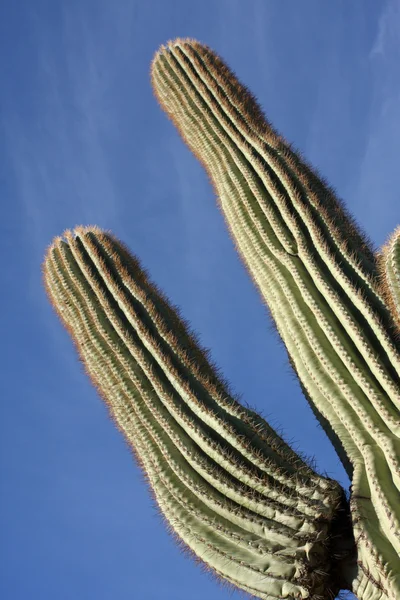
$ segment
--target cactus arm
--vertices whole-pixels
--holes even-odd
[[[48,294],[61,319],[71,334],[88,373],[105,400],[117,425],[133,448],[164,516],[175,534],[221,578],[260,598],[329,598],[345,585],[344,579],[349,557],[343,570],[337,555],[342,534],[347,540],[347,548],[352,549],[352,528],[340,526],[347,504],[339,484],[320,476],[288,446],[260,416],[238,404],[176,312],[147,277],[134,257],[114,238],[96,228],[79,228],[56,239],[48,251],[44,265],[44,277]]]
[[[400,596],[400,471],[399,467],[400,451],[400,360],[399,347],[392,329],[392,313],[379,284],[379,268],[373,250],[333,192],[268,124],[253,98],[218,57],[208,48],[192,40],[177,40],[161,48],[152,65],[153,88],[162,107],[177,126],[184,140],[204,165],[214,185],[221,207],[238,250],[272,315],[309,401],[341,455],[345,452],[348,458],[344,463],[353,479],[351,503],[354,529],[358,545],[359,575],[352,588],[362,599]]]
[[[390,237],[388,241],[382,248],[378,256],[378,262],[382,292],[387,302],[390,307],[394,322],[397,337],[400,338],[400,226],[398,226]]]

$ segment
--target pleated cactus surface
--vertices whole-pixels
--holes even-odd
[[[194,40],[177,40],[160,49],[152,65],[152,86],[161,105],[208,172],[236,247],[271,313],[305,395],[335,447],[352,481],[350,505],[338,483],[318,475],[261,417],[237,403],[180,316],[142,270],[137,259],[111,235],[96,228],[79,228],[53,241],[44,264],[45,282],[49,297],[72,336],[86,368],[145,471],[158,504],[170,526],[186,546],[224,580],[259,598],[333,598],[340,589],[351,589],[362,600],[400,599],[400,377],[399,324],[400,270],[399,229],[378,255],[330,188],[267,122],[253,97],[215,53]]]

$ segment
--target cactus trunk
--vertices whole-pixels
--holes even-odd
[[[335,446],[352,480],[351,508],[358,551],[359,573],[353,587],[362,599],[373,597],[376,587],[393,599],[400,595],[400,493],[399,460],[400,356],[393,329],[393,318],[380,288],[376,258],[366,239],[359,231],[335,195],[273,129],[263,117],[254,99],[216,55],[207,48],[193,41],[179,40],[161,49],[154,61],[152,70],[153,86],[160,104],[175,123],[186,142],[206,168],[214,184],[224,216],[244,262],[271,312],[306,396]]]
[[[245,590],[262,598],[327,598],[341,589],[340,557],[336,538],[348,512],[348,505],[338,483],[320,476],[289,447],[262,418],[238,404],[176,312],[146,276],[136,259],[113,237],[95,228],[80,228],[56,240],[48,252],[45,268],[45,279],[49,296],[72,336],[88,373],[109,406],[112,416],[134,451],[146,474],[160,509],[179,538],[216,573]],[[352,550],[352,533],[347,528],[347,551]]]
[[[222,579],[259,598],[296,598],[331,599],[341,589],[351,589],[362,600],[397,600],[400,596],[400,228],[395,232],[380,254],[376,254],[332,190],[267,122],[255,100],[214,52],[194,40],[177,40],[160,49],[152,64],[152,84],[158,100],[210,176],[235,245],[271,313],[305,395],[335,447],[352,481],[350,504],[339,484],[318,474],[256,413],[240,405],[176,310],[149,279],[139,263],[117,239],[95,227],[78,229],[55,239],[46,256],[44,274],[48,296],[72,336],[87,371],[142,466],[163,516],[180,541]]]

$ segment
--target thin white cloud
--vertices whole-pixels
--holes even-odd
[[[400,221],[400,203],[398,191],[400,183],[398,164],[398,158],[400,154],[400,77],[399,73],[400,53],[400,0],[391,0],[386,3],[379,22],[378,32],[369,56],[373,82],[373,93],[369,135],[363,158],[359,184],[356,193],[359,205],[363,207],[366,225],[376,238],[380,245]]]
[[[400,0],[389,0],[386,4],[385,8],[382,13],[379,21],[378,32],[370,53],[370,58],[373,58],[377,56],[384,56],[389,50],[390,54],[393,50],[393,43],[396,45],[400,54],[400,48],[398,44],[399,38],[400,8]]]
[[[110,136],[114,130],[121,129],[113,93],[113,82],[116,64],[121,64],[121,57],[127,49],[132,12],[127,3],[118,3],[118,10],[110,10],[106,1],[97,5],[95,26],[89,19],[89,15],[70,5],[64,8],[60,39],[57,40],[50,26],[39,19],[38,14],[32,13],[32,28],[36,34],[36,59],[31,61],[37,68],[33,74],[36,95],[32,102],[36,110],[35,119],[27,118],[16,109],[2,115],[2,127],[5,134],[6,150],[14,175],[18,199],[24,210],[27,232],[34,248],[43,246],[43,240],[56,233],[61,233],[63,227],[98,221],[114,223],[119,216],[118,200],[111,170]]]
[[[40,263],[47,246],[53,237],[78,224],[97,224],[112,228],[122,221],[115,179],[112,172],[113,146],[110,140],[113,130],[122,131],[113,85],[116,69],[125,66],[133,9],[129,2],[120,2],[116,10],[110,8],[107,2],[99,2],[93,20],[88,11],[81,13],[78,5],[66,5],[57,31],[33,9],[28,17],[34,38],[35,55],[31,56],[26,67],[27,74],[20,83],[28,95],[25,101],[9,102],[0,118],[0,125],[13,193],[12,204],[19,207],[18,229],[23,232],[24,247],[19,249],[30,272],[25,288],[46,328],[48,321],[48,307],[44,304],[40,273]],[[59,330],[53,328],[51,322],[47,330],[55,344],[64,345],[64,338],[59,339]]]

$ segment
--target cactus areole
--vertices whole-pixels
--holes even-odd
[[[219,577],[255,597],[266,599],[290,598],[331,599],[342,589],[352,590],[360,600],[398,600],[400,596],[400,375],[400,227],[381,250],[376,253],[332,190],[268,123],[251,94],[212,50],[193,40],[178,39],[160,48],[154,59],[151,72],[153,89],[160,104],[209,174],[234,243],[274,320],[305,395],[337,451],[352,481],[349,501],[338,482],[321,476],[276,433],[264,419],[238,402],[207,357],[192,331],[146,274],[137,259],[115,237],[95,227],[79,227],[52,241],[43,265],[47,295],[72,337],[88,374],[108,406],[113,419],[133,449],[159,507],[175,537]]]

